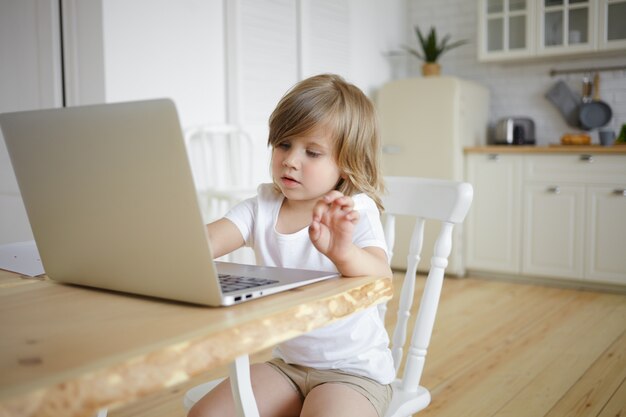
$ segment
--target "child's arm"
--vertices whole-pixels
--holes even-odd
[[[245,242],[238,228],[229,220],[225,218],[222,218],[207,225],[207,231],[212,253],[214,258],[218,258],[231,252],[243,246]]]
[[[354,202],[352,198],[344,195],[338,191],[332,191],[317,202],[313,210],[312,222],[309,228],[309,235],[314,246],[334,263],[341,274],[348,277],[353,276],[373,275],[391,277],[392,273],[387,261],[387,256],[381,248],[374,247],[358,248],[352,241],[352,236],[355,226],[359,220],[359,212],[354,210]]]

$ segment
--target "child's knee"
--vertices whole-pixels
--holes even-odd
[[[233,404],[229,381],[225,380],[199,400],[188,412],[187,417],[222,417],[235,416],[234,404]]]

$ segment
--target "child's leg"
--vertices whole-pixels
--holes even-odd
[[[325,417],[329,416],[338,417],[378,417],[378,413],[372,404],[365,396],[346,385],[341,383],[325,383],[312,389],[305,398],[300,417]]]
[[[269,365],[263,363],[250,366],[250,375],[253,391],[261,417],[296,417],[300,415],[302,404],[300,395],[283,375]],[[229,378],[220,384],[195,404],[189,413],[188,417],[235,417],[235,410]]]

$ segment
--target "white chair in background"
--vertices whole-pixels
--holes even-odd
[[[254,180],[254,149],[252,139],[248,133],[233,125],[205,125],[186,129],[185,134],[185,139],[195,183],[198,190],[201,210],[205,223],[219,219],[234,205],[256,194],[257,181]],[[254,256],[250,248],[243,248],[219,259],[229,261],[235,261],[243,263],[254,263]]]
[[[400,295],[397,323],[392,338],[391,346],[396,372],[400,369],[403,357],[403,350],[407,336],[407,326],[413,301],[416,272],[422,248],[425,221],[433,221],[440,223],[440,231],[436,240],[430,268],[426,281],[405,362],[403,375],[393,382],[394,391],[392,400],[385,417],[407,417],[427,407],[431,399],[429,391],[420,384],[422,374],[440,297],[444,275],[452,245],[452,230],[455,225],[462,223],[471,205],[473,190],[471,184],[444,180],[415,178],[411,177],[385,177],[388,193],[383,199],[385,207],[385,237],[391,253],[395,239],[395,215],[406,215],[415,217],[416,221],[412,234],[404,283]],[[240,416],[258,416],[249,380],[247,357],[240,357],[231,367],[231,383]],[[199,385],[187,391],[183,401],[188,411],[196,402],[224,379],[220,379]],[[385,307],[381,306],[380,311],[384,319]]]
[[[185,139],[195,183],[200,196],[202,212],[206,222],[212,221],[222,217],[229,208],[246,198],[253,196],[256,192],[255,182],[253,178],[254,153],[253,142],[249,134],[235,126],[229,125],[206,125],[190,128],[185,131]]]

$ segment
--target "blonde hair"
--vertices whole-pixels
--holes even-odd
[[[287,138],[304,135],[321,126],[327,128],[331,134],[334,145],[333,154],[342,176],[335,189],[346,195],[353,195],[360,192],[365,193],[373,199],[381,212],[383,208],[380,196],[385,189],[379,165],[380,141],[376,112],[372,103],[359,88],[345,81],[342,77],[332,74],[322,74],[305,79],[298,83],[284,95],[271,115],[269,121],[269,132],[268,145],[274,147]]]

